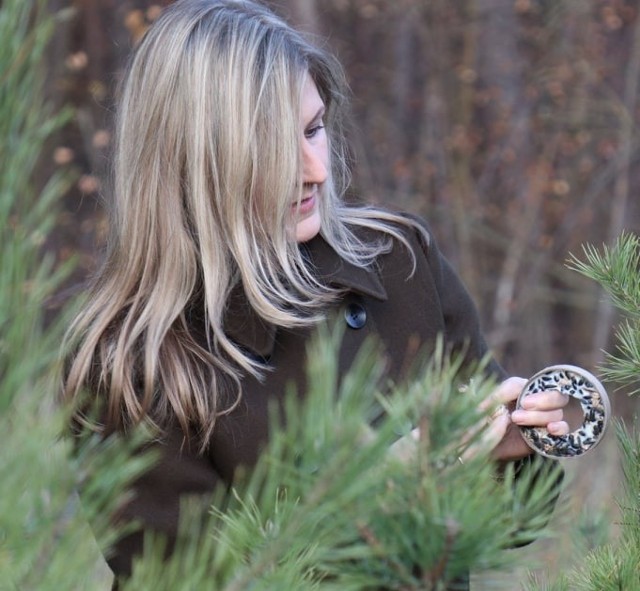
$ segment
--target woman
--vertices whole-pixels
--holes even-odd
[[[304,392],[305,345],[319,321],[338,312],[348,326],[340,352],[341,367],[346,371],[366,336],[375,333],[386,348],[390,379],[400,378],[414,355],[442,334],[453,351],[465,350],[470,361],[485,356],[486,350],[473,304],[422,221],[376,208],[348,205],[343,199],[348,177],[340,126],[345,91],[341,71],[331,58],[313,46],[265,8],[249,0],[179,0],[163,12],[137,48],[127,71],[118,116],[112,232],[106,261],[70,334],[75,352],[66,377],[65,395],[72,400],[86,387],[105,403],[103,431],[123,430],[142,421],[152,421],[161,431],[161,462],[136,484],[136,496],[123,515],[175,538],[181,495],[210,492],[221,483],[229,485],[238,466],[252,466],[267,436],[267,405],[283,397],[286,384],[293,382]],[[491,428],[498,442],[493,453],[497,459],[516,459],[531,453],[513,424],[543,425],[556,435],[568,431],[562,409],[566,401],[557,391],[528,397],[529,409],[496,417]],[[132,556],[141,551],[141,533],[122,540],[109,564],[117,575],[129,572]],[[524,380],[512,378],[503,382],[495,395],[505,403],[516,399]],[[490,370],[501,377],[503,371],[494,362]]]

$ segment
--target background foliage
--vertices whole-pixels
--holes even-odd
[[[425,214],[443,246],[475,296],[489,340],[504,364],[517,374],[530,375],[550,363],[566,362],[593,368],[610,340],[613,309],[595,285],[564,269],[564,260],[584,243],[610,242],[625,228],[636,232],[640,226],[638,183],[637,90],[640,68],[639,0],[315,0],[273,0],[268,3],[338,54],[346,69],[353,94],[352,131],[356,196]],[[114,96],[124,60],[149,24],[156,19],[167,0],[50,0],[51,6],[75,6],[77,16],[58,30],[50,54],[52,96],[76,107],[76,118],[57,138],[50,164],[73,162],[81,174],[69,193],[51,245],[61,259],[80,252],[79,278],[94,266],[96,251],[106,232],[100,197],[108,198],[107,175]]]

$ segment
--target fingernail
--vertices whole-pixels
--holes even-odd
[[[521,407],[527,410],[531,410],[535,408],[535,401],[527,397],[524,397],[521,402]]]
[[[547,425],[547,430],[552,434],[556,435],[560,435],[564,434],[565,430],[565,427],[563,423],[559,422],[552,422]]]
[[[526,416],[526,413],[520,410],[516,410],[511,413],[511,419],[514,423],[518,423],[524,420]]]
[[[502,413],[498,419],[500,421],[507,427],[512,422],[511,419],[511,415],[507,412],[503,413]]]

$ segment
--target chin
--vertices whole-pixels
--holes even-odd
[[[318,211],[314,211],[313,213],[304,219],[299,221],[296,225],[295,234],[296,241],[299,243],[303,243],[309,241],[319,234],[321,227],[321,219]]]

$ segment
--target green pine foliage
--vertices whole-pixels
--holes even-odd
[[[601,252],[592,246],[584,247],[585,262],[573,257],[570,262],[570,266],[584,275],[598,282],[610,296],[614,304],[626,317],[616,332],[616,352],[607,354],[606,364],[602,369],[603,376],[616,383],[631,386],[631,394],[640,394],[640,237],[630,233],[622,233],[612,247],[603,246]]]
[[[579,565],[569,577],[572,582],[571,589],[578,591],[640,591],[640,433],[637,429],[627,430],[622,423],[617,423],[617,436],[622,455],[622,461],[624,477],[624,492],[619,500],[621,533],[616,541],[606,543],[583,555]]]
[[[0,10],[0,134],[0,225],[2,229],[0,256],[0,280],[2,287],[0,306],[0,374],[5,392],[0,402],[0,410],[6,410],[13,400],[22,393],[23,375],[38,375],[48,365],[56,351],[54,331],[45,336],[40,329],[40,310],[45,297],[51,293],[67,270],[63,268],[54,273],[51,259],[41,259],[40,248],[56,219],[51,213],[52,205],[67,185],[67,180],[63,174],[54,175],[42,190],[38,191],[32,186],[31,179],[45,141],[69,114],[63,113],[53,117],[43,98],[41,62],[43,53],[53,30],[54,20],[40,17],[45,3],[10,1],[2,3]]]
[[[640,591],[640,432],[637,419],[632,429],[619,422],[616,426],[616,434],[621,454],[624,481],[623,491],[618,501],[620,512],[620,534],[615,541],[602,540],[602,528],[593,523],[594,527],[585,529],[577,541],[576,553],[579,558],[575,567],[570,573],[566,573],[554,584],[534,587],[539,590],[614,591]],[[611,248],[605,246],[600,250],[590,246],[584,248],[584,261],[573,256],[569,262],[571,268],[596,281],[603,287],[624,317],[616,332],[616,350],[612,353],[607,353],[601,372],[612,381],[628,387],[631,396],[640,393],[640,240],[636,235],[624,232]]]
[[[340,335],[325,333],[310,348],[309,382],[312,386],[306,404],[299,403],[293,393],[288,398],[285,426],[277,430],[254,471],[236,487],[227,501],[218,500],[223,509],[213,509],[205,526],[201,512],[195,511],[179,542],[177,552],[168,563],[161,564],[156,557],[162,545],[160,540],[153,540],[145,557],[137,563],[124,591],[146,589],[172,590],[209,589],[236,591],[253,589],[352,590],[378,589],[429,590],[444,589],[470,570],[511,569],[513,558],[503,550],[543,534],[557,486],[555,470],[515,480],[509,468],[500,481],[481,443],[484,418],[476,404],[491,392],[492,384],[477,378],[462,395],[453,378],[459,368],[437,355],[420,379],[393,389],[392,395],[382,395],[383,365],[373,345],[363,351],[346,379],[339,381],[336,354]],[[401,460],[390,451],[394,442],[414,425],[422,425],[422,435],[409,455]],[[367,426],[375,419],[375,431]]]
[[[55,221],[56,201],[70,181],[69,173],[54,174],[41,189],[31,181],[46,140],[69,117],[69,112],[54,114],[44,98],[42,59],[56,22],[46,11],[46,1],[4,0],[0,5],[0,199],[0,442],[0,590],[91,590],[97,552],[74,492],[84,481],[88,490],[87,509],[101,538],[108,542],[115,535],[106,517],[123,498],[125,484],[144,467],[144,460],[130,461],[131,452],[114,442],[98,442],[90,437],[72,461],[70,441],[59,439],[69,417],[54,408],[55,368],[65,317],[44,330],[43,305],[70,270],[70,265],[54,265],[53,259],[42,255],[42,246]],[[98,464],[115,468],[92,472],[100,477],[89,477],[88,467]]]

